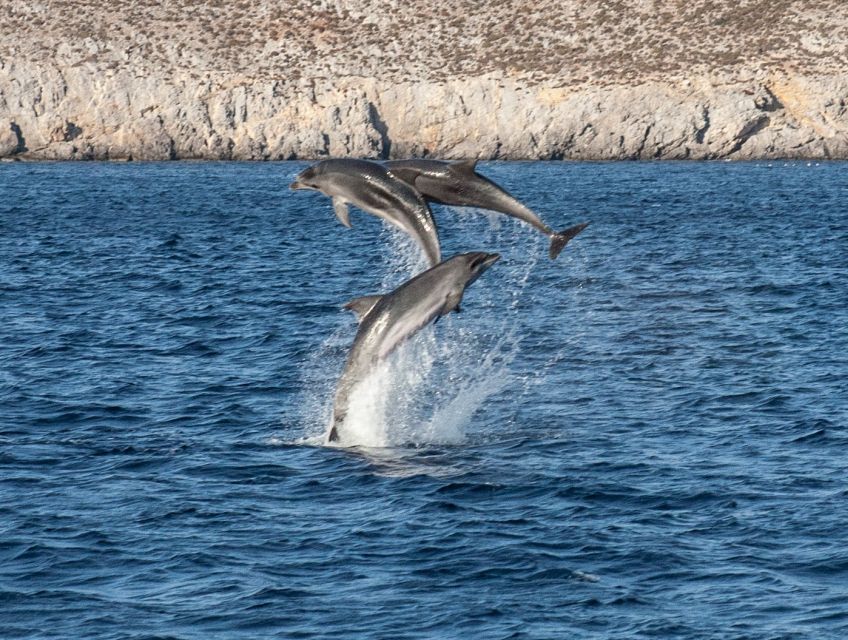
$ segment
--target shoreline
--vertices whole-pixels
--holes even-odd
[[[384,162],[388,160],[413,159],[419,158],[385,158],[349,156],[326,156],[311,158],[273,159],[215,159],[199,158],[151,159],[87,159],[83,158],[59,159],[47,159],[17,156],[0,158],[0,165],[71,164],[89,165],[96,164],[132,165],[137,164],[244,164],[248,165],[261,164],[310,163],[331,159],[361,159],[376,162]],[[475,159],[480,163],[524,164],[543,163],[598,164],[726,164],[752,164],[793,163],[814,166],[826,164],[839,164],[848,162],[848,158],[830,158],[772,157],[768,158],[708,158],[669,159],[663,158],[635,159],[577,159],[565,158],[561,159],[539,158],[490,159],[480,158]],[[450,159],[450,162],[468,160],[473,158]],[[426,159],[441,160],[438,156],[431,156]]]

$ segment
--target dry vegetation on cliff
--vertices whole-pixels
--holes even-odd
[[[0,20],[0,158],[61,159],[275,159],[338,156],[397,157],[417,155],[457,158],[573,158],[578,159],[848,157],[848,4],[840,0],[459,0],[4,0]]]
[[[480,2],[476,0],[283,0],[109,0],[6,0],[0,19],[0,54],[6,61],[47,62],[64,66],[91,64],[107,73],[120,69],[165,71],[179,69],[216,80],[233,77],[295,80],[299,78],[376,77],[386,80],[439,81],[494,72],[531,82],[540,81],[568,84],[629,84],[654,79],[671,80],[693,74],[743,75],[753,69],[775,69],[808,74],[836,73],[848,67],[848,6],[840,0],[595,0]]]

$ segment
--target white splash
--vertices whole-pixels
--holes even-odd
[[[511,339],[508,335],[493,343],[484,335],[458,325],[464,319],[442,319],[439,326],[424,329],[398,349],[354,390],[343,429],[342,444],[369,447],[393,447],[411,444],[455,444],[463,442],[472,417],[484,406],[488,398],[501,392],[511,381],[509,365],[514,355]]]
[[[492,268],[500,273],[498,278],[481,277],[468,292],[468,310],[441,319],[437,326],[429,326],[413,336],[353,390],[340,444],[371,449],[458,443],[465,441],[476,416],[484,418],[487,403],[511,387],[518,401],[532,384],[526,375],[516,375],[511,367],[520,350],[523,331],[520,308],[524,304],[544,304],[544,300],[525,301],[530,274],[547,248],[547,239],[524,225],[490,212],[451,209],[450,224],[475,241],[466,250],[513,251]],[[356,330],[347,322],[324,342],[305,366],[303,378],[305,391],[301,407],[306,434],[300,443],[322,444],[330,421],[334,389],[343,361]],[[381,238],[384,248],[384,268],[381,277],[383,291],[390,291],[428,267],[421,251],[407,235],[387,226]],[[562,356],[552,353],[552,364]],[[545,375],[539,371],[529,377]]]

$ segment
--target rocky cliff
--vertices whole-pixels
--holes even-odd
[[[197,0],[115,0],[106,6],[97,0],[8,0],[9,10],[0,19],[0,157],[43,159],[283,159],[333,156],[621,159],[670,158],[847,158],[848,152],[848,6],[838,0],[699,0],[543,1],[411,0],[294,2]]]

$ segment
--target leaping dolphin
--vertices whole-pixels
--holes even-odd
[[[389,161],[384,163],[391,173],[412,186],[428,200],[446,205],[477,207],[500,212],[528,223],[550,238],[549,257],[555,259],[570,239],[582,231],[589,223],[580,223],[558,233],[547,225],[531,210],[498,185],[475,171],[477,160],[454,162],[420,159]]]
[[[376,216],[399,228],[410,236],[424,251],[430,266],[436,266],[440,261],[440,247],[436,226],[428,206],[422,195],[404,181],[394,178],[384,166],[374,162],[352,159],[332,159],[319,162],[300,173],[291,185],[291,189],[310,189],[319,191],[332,198],[335,214],[344,226],[350,227],[348,204],[352,204],[363,210]]]
[[[390,293],[380,296],[367,296],[350,301],[345,306],[356,314],[360,324],[336,390],[333,411],[333,421],[327,436],[327,442],[336,442],[348,411],[351,393],[357,384],[363,380],[379,361],[384,359],[406,340],[426,325],[453,310],[458,311],[465,289],[499,258],[499,254],[474,252],[457,255],[412,278]]]

